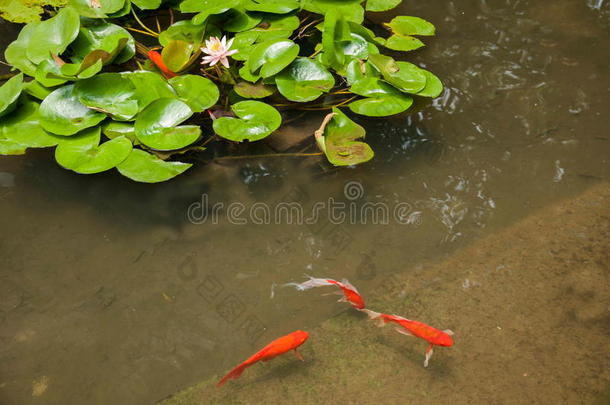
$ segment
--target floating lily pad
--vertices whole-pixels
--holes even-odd
[[[30,38],[26,53],[31,62],[37,64],[43,61],[51,54],[59,55],[65,51],[70,43],[77,37],[80,25],[80,19],[79,14],[72,8],[68,7],[62,9],[53,17],[37,24]]]
[[[184,172],[193,165],[181,162],[166,162],[151,154],[138,149],[133,149],[127,159],[117,166],[118,171],[124,176],[129,178],[135,181],[147,183],[156,183],[166,181]]]
[[[365,129],[350,119],[342,112],[337,108],[333,108],[334,115],[324,130],[324,151],[330,163],[336,166],[347,166],[366,162],[373,158],[374,153],[368,144],[356,140],[365,137]]]
[[[162,0],[131,0],[132,3],[136,5],[139,9],[144,10],[153,10],[158,9],[162,2]]]
[[[177,93],[179,98],[185,102],[194,112],[201,112],[215,104],[218,100],[220,94],[217,86],[210,80],[198,75],[192,75],[188,74],[175,77],[169,80],[170,85],[174,88]]]
[[[116,13],[122,9],[126,0],[69,0],[69,5],[75,9],[82,16],[90,18],[107,18],[109,14]]]
[[[194,24],[189,20],[182,20],[173,24],[165,30],[161,32],[158,39],[160,44],[165,47],[173,40],[178,40],[193,44],[197,46],[202,43],[205,30],[205,24],[200,25]]]
[[[7,47],[4,53],[5,58],[8,63],[22,72],[33,77],[36,70],[36,65],[29,60],[27,56],[27,51],[31,38],[40,22],[34,22],[26,25],[20,32],[16,40],[10,43]]]
[[[194,113],[186,103],[177,99],[169,98],[162,98],[153,102],[143,111],[137,116],[135,124],[135,132],[138,139],[141,143],[153,149],[165,151],[179,149],[188,146],[197,140],[201,134],[201,130],[199,126],[176,126],[189,118]]]
[[[401,94],[391,96],[387,96],[371,98],[366,98],[352,102],[348,106],[352,111],[361,115],[376,117],[380,117],[394,115],[405,111],[413,104],[413,99],[407,95]]]
[[[431,36],[435,35],[435,29],[434,25],[427,21],[418,17],[406,16],[399,16],[394,18],[388,23],[384,24],[392,30],[394,34],[404,36],[416,35],[427,36]]]
[[[134,123],[130,122],[125,122],[109,121],[102,126],[102,133],[110,139],[112,139],[123,136],[128,139],[134,144],[138,144],[140,143],[137,139],[135,132]]]
[[[437,76],[430,72],[426,70],[422,69],[422,71],[426,77],[426,86],[421,91],[416,94],[420,96],[435,98],[439,96],[443,91],[443,84]]]
[[[384,79],[395,87],[404,92],[411,93],[416,93],[422,90],[426,84],[426,77],[421,68],[413,64],[406,62],[397,62],[391,57],[379,54],[370,55],[369,60],[381,73]]]
[[[137,99],[140,110],[142,110],[155,100],[162,98],[175,98],[177,96],[172,86],[158,73],[149,71],[135,71],[131,72],[124,72],[120,74],[132,81],[136,89],[135,98]]]
[[[23,74],[21,73],[10,79],[0,87],[0,117],[1,117],[12,111],[15,107],[18,99],[23,89]]]
[[[192,55],[196,48],[195,44],[180,40],[170,40],[165,48],[164,47],[161,53],[163,62],[171,72],[179,72],[185,69],[188,65]]]
[[[356,23],[361,23],[364,19],[364,9],[360,4],[363,0],[303,0],[303,7],[305,10],[320,14],[325,15],[332,11],[336,11],[340,15],[348,21],[352,21]]]
[[[118,73],[102,73],[91,78],[77,82],[74,88],[74,93],[81,103],[92,109],[109,114],[114,118],[120,120],[130,120],[137,114],[139,110],[137,101],[135,97],[136,88],[132,81]]]
[[[334,86],[335,82],[333,75],[320,63],[307,58],[297,58],[292,64],[275,78],[276,84],[280,93],[289,100],[299,102],[306,102],[314,100]]]
[[[24,83],[23,91],[33,97],[39,100],[42,100],[48,96],[55,88],[46,87],[42,85],[36,80],[29,81],[31,82]]]
[[[281,121],[281,115],[276,109],[262,102],[256,101],[242,101],[231,106],[232,110],[238,118],[226,117],[217,118],[213,123],[214,130],[219,136],[233,141],[240,142],[245,140],[252,141],[256,141],[264,138],[280,127]]]
[[[287,39],[278,39],[260,43],[254,47],[247,62],[248,68],[252,74],[259,74],[264,78],[272,76],[280,72],[292,62],[297,57],[300,47],[292,41]]]
[[[2,138],[25,147],[37,148],[55,146],[63,137],[55,136],[45,131],[39,124],[39,103],[27,100],[8,116],[4,117],[0,120],[0,138]]]
[[[58,135],[73,135],[82,130],[96,125],[106,118],[106,115],[95,111],[82,104],[74,94],[74,85],[66,85],[55,90],[46,98],[42,102],[39,112],[40,118],[40,124],[45,130]]]
[[[106,23],[97,20],[86,27],[81,27],[78,36],[71,46],[77,60],[83,60],[91,54],[95,52],[102,60],[103,64],[108,64],[112,62],[119,63],[123,63],[132,58],[135,54],[135,41],[129,32],[116,24]],[[99,52],[104,51],[105,53]]]
[[[284,14],[288,13],[300,7],[300,1],[298,0],[245,0],[244,5],[245,9],[249,11],[265,12],[267,13]]]
[[[20,144],[10,140],[0,138],[0,155],[21,155],[25,153],[27,148],[26,146]]]
[[[110,169],[116,166],[125,160],[129,155],[132,149],[132,143],[124,137],[120,137],[110,140],[99,145],[100,139],[100,127],[85,130],[73,137],[67,138],[59,143],[55,151],[55,158],[58,163],[65,168],[81,174],[90,174],[102,172]]]
[[[229,32],[240,32],[248,30],[254,27],[260,23],[263,17],[259,14],[253,13],[248,13],[245,9],[237,8],[233,8],[221,16],[223,21],[222,26],[223,30]]]
[[[244,98],[251,98],[258,99],[267,97],[273,94],[276,90],[271,86],[265,85],[262,81],[254,84],[242,81],[238,83],[234,86],[234,91],[240,96]]]
[[[403,0],[367,0],[366,5],[366,10],[371,11],[378,12],[390,10],[394,8],[400,4]]]

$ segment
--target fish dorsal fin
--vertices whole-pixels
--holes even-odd
[[[450,336],[453,336],[455,334],[452,330],[448,329],[444,329],[446,330],[443,330],[443,332]]]
[[[342,279],[341,282],[344,286],[352,290],[357,293],[358,293],[358,291],[355,286],[354,286],[346,279]]]

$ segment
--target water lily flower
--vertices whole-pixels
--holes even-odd
[[[224,35],[221,40],[217,37],[210,37],[210,39],[205,41],[206,47],[201,48],[201,51],[208,55],[203,58],[202,64],[210,64],[210,66],[213,66],[220,61],[222,65],[228,68],[229,64],[227,57],[234,54],[238,52],[238,50],[229,50],[233,42],[234,38],[227,42]]]

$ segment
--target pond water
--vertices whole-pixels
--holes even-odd
[[[354,168],[334,169],[312,158],[269,158],[200,164],[168,184],[138,185],[112,173],[83,177],[57,167],[50,151],[30,151],[23,157],[0,157],[0,404],[150,404],[214,374],[220,374],[271,339],[297,328],[313,327],[344,309],[317,292],[299,293],[272,285],[303,280],[303,274],[350,279],[365,295],[392,273],[408,273],[428,262],[440,260],[542,208],[609,179],[608,54],[610,47],[610,9],[608,2],[588,0],[535,1],[516,0],[407,1],[396,13],[419,16],[435,23],[439,34],[411,58],[440,76],[447,87],[444,95],[416,112],[380,120],[358,121],[367,127],[367,139],[377,154],[373,162]],[[291,203],[292,213],[276,209],[282,203]],[[296,131],[310,128],[302,120],[295,123]]]

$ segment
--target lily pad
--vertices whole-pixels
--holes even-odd
[[[258,99],[267,97],[273,94],[276,90],[271,86],[265,85],[262,81],[255,84],[241,81],[234,86],[234,91],[240,96],[244,98],[251,98]]]
[[[185,102],[194,112],[201,112],[215,104],[218,100],[220,94],[217,86],[210,80],[198,75],[192,75],[188,74],[175,77],[169,80],[170,85],[174,88],[179,98]]]
[[[138,149],[133,149],[127,159],[117,166],[118,171],[124,176],[129,178],[135,181],[147,183],[156,183],[166,181],[184,172],[193,165],[181,162],[166,162],[151,154]]]
[[[77,37],[80,25],[80,19],[79,14],[72,8],[68,7],[62,9],[53,17],[37,24],[30,39],[26,52],[27,56],[35,65],[45,60],[51,54],[59,55],[65,51],[70,43]]]
[[[139,111],[138,103],[135,97],[136,88],[132,81],[118,73],[102,73],[91,78],[77,82],[74,88],[74,93],[81,103],[94,110],[106,113],[118,120],[131,120]]]
[[[390,49],[400,51],[410,51],[418,49],[426,45],[422,41],[414,37],[410,36],[405,36],[391,35],[385,43],[385,46]]]
[[[7,140],[25,147],[38,148],[54,146],[63,138],[51,134],[42,129],[39,123],[39,113],[38,115],[39,104],[30,100],[26,100],[23,104],[18,107],[13,113],[8,116],[4,117],[0,120],[0,138]]]
[[[158,9],[162,2],[162,0],[131,0],[132,3],[136,5],[139,9],[144,10],[153,10]]]
[[[95,51],[100,56],[104,64],[108,64],[114,62],[119,64],[123,63],[132,58],[135,54],[135,41],[129,32],[116,24],[106,23],[96,20],[88,26],[81,28],[77,37],[71,46],[77,60],[82,61]],[[99,52],[104,51],[105,53]]]
[[[20,144],[10,140],[0,138],[0,155],[21,155],[25,153],[27,148],[26,146]]]
[[[394,34],[404,36],[416,35],[427,36],[431,36],[435,35],[435,29],[434,25],[427,21],[418,17],[406,16],[399,16],[394,18],[388,23],[384,24],[392,30]]]
[[[422,69],[422,71],[426,77],[426,86],[421,91],[416,94],[420,96],[435,98],[439,96],[443,91],[443,84],[437,76],[430,72],[426,70]]]
[[[40,118],[40,124],[45,130],[58,135],[73,135],[82,130],[96,125],[106,118],[106,115],[95,111],[89,108],[80,102],[74,93],[74,85],[66,85],[55,90],[46,98],[42,102],[39,112]]]
[[[162,98],[176,98],[177,96],[172,86],[158,73],[149,71],[135,71],[131,72],[124,72],[120,74],[132,81],[136,89],[135,96],[138,102],[139,109],[142,110],[155,100]]]
[[[272,76],[278,73],[288,66],[297,56],[299,52],[299,46],[292,41],[287,39],[278,39],[260,43],[254,47],[247,63],[248,68],[252,74],[259,74],[264,78]]]
[[[370,55],[369,60],[381,73],[384,79],[395,87],[404,92],[411,93],[416,93],[422,90],[426,84],[426,77],[421,68],[408,62],[397,62],[391,57],[379,54]]]
[[[128,139],[134,144],[138,144],[140,143],[137,139],[135,132],[134,123],[128,122],[109,121],[102,126],[102,133],[110,139],[112,139],[123,136]]]
[[[364,9],[360,4],[363,0],[303,0],[303,7],[305,10],[320,14],[325,15],[331,11],[335,11],[347,21],[352,21],[356,23],[362,23],[364,19]]]
[[[100,139],[100,127],[85,130],[73,137],[67,138],[59,143],[55,151],[55,158],[58,163],[65,168],[81,174],[90,174],[102,172],[110,169],[116,166],[125,160],[129,155],[132,149],[132,143],[124,137],[120,137],[110,140],[99,145]]]
[[[27,49],[31,40],[31,38],[40,22],[34,22],[26,25],[20,32],[16,40],[10,43],[7,47],[4,53],[5,58],[8,63],[22,72],[33,77],[36,70],[36,65],[29,60],[27,56]]]
[[[344,166],[353,165],[366,162],[373,158],[374,153],[368,144],[356,140],[364,138],[365,134],[364,128],[354,122],[337,108],[333,108],[334,115],[324,130],[324,152],[329,162],[336,166]]]
[[[69,0],[68,4],[76,10],[82,16],[90,18],[107,18],[109,14],[115,13],[122,9],[126,0]]]
[[[10,79],[0,87],[0,117],[1,117],[12,111],[15,107],[18,99],[23,89],[23,74],[21,73]]]
[[[366,5],[366,10],[371,11],[378,12],[390,10],[394,8],[400,4],[403,0],[367,0]]]
[[[284,14],[288,13],[300,7],[300,0],[245,0],[244,5],[245,9],[249,11],[265,12],[267,13]]]
[[[173,40],[178,40],[193,44],[193,45],[197,46],[202,43],[205,30],[205,24],[200,25],[194,24],[189,20],[182,20],[173,24],[165,30],[161,32],[158,38],[160,44],[164,47],[168,46],[169,42]]]
[[[357,114],[374,117],[380,117],[394,115],[405,111],[413,104],[413,99],[407,95],[401,94],[370,98],[366,98],[352,102],[348,105],[349,109]]]
[[[242,101],[231,106],[232,110],[238,118],[228,117],[222,117],[214,120],[213,125],[214,131],[220,136],[229,140],[239,142],[246,140],[251,141],[256,141],[264,138],[269,135],[279,127],[281,123],[281,115],[276,109],[269,105],[258,101]]]
[[[297,58],[290,66],[278,75],[275,79],[276,84],[280,93],[289,100],[299,102],[306,102],[314,100],[334,86],[335,82],[333,75],[320,63],[307,58]]]
[[[176,126],[189,118],[194,113],[187,104],[177,99],[171,98],[162,98],[153,102],[143,111],[137,116],[135,124],[135,132],[138,139],[141,143],[153,149],[165,151],[179,149],[188,146],[197,140],[201,134],[201,130],[199,126]]]

